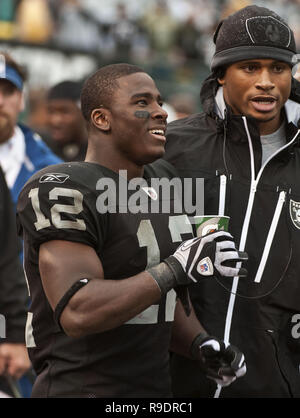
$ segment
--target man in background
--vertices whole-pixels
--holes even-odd
[[[23,91],[24,83],[27,77],[24,68],[22,67],[7,54],[0,54],[0,164],[5,175],[6,181],[11,192],[14,205],[15,205],[21,188],[34,172],[46,166],[61,162],[61,161],[44,143],[39,136],[26,126],[18,122],[19,115],[24,109],[25,104]]]
[[[24,109],[25,103],[23,90],[27,75],[25,69],[20,65],[8,54],[2,53],[0,56],[0,166],[3,170],[6,182],[11,194],[14,210],[20,190],[32,174],[36,171],[46,166],[61,162],[59,158],[48,148],[39,135],[34,132],[28,127],[18,122],[20,114]],[[6,287],[0,287],[1,297],[8,301],[15,296],[13,289],[20,288],[20,279],[17,272],[9,276],[3,273],[5,278],[3,281]],[[22,350],[26,350],[24,345],[19,351],[20,345],[8,345],[6,344],[1,346],[6,359],[15,357],[15,346],[20,354],[20,361],[22,361]],[[31,389],[31,383],[25,377],[21,383],[23,396],[29,396]],[[15,306],[9,305],[15,310],[25,309],[23,305],[18,306],[18,302],[13,298]],[[19,254],[22,259],[22,246],[15,245],[15,251],[19,250]],[[11,236],[15,234],[15,229],[11,228],[7,233]],[[7,246],[6,237],[4,233],[2,243]],[[23,286],[27,295],[27,291],[23,275],[21,275],[24,282]],[[17,236],[10,238],[17,243]],[[14,378],[18,378],[20,374],[13,374]],[[4,364],[4,371],[6,370],[5,361]],[[23,335],[21,340],[23,343],[24,335]],[[24,334],[24,326],[22,333]]]
[[[64,81],[55,85],[49,90],[47,99],[48,119],[48,127],[50,138],[46,139],[47,143],[54,153],[65,161],[83,161],[85,157],[87,146],[87,134],[86,125],[80,110],[80,101],[81,83],[73,81]]]

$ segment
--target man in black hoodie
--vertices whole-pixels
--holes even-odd
[[[300,311],[299,253],[300,249],[300,128],[300,84],[292,76],[292,68],[296,51],[294,36],[287,24],[275,13],[265,8],[254,6],[249,6],[221,21],[214,36],[216,48],[211,67],[212,72],[202,86],[201,97],[204,112],[170,123],[167,133],[166,159],[174,164],[182,177],[204,177],[205,191],[205,215],[223,214],[231,217],[229,229],[239,244],[239,250],[248,252],[249,258],[246,267],[249,273],[245,280],[234,277],[230,283],[218,278],[209,278],[197,287],[191,286],[191,297],[198,317],[209,332],[212,328],[221,337],[240,347],[246,355],[248,374],[227,388],[216,387],[214,383],[204,378],[200,381],[195,363],[175,355],[172,360],[173,388],[175,396],[256,397],[300,397],[300,335],[299,331]]]

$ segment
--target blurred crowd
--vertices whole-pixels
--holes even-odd
[[[183,92],[190,95],[190,104],[198,98],[198,85],[207,75],[214,48],[212,35],[219,20],[239,9],[253,3],[271,8],[285,19],[294,30],[297,44],[300,49],[300,28],[298,24],[300,13],[300,0],[276,0],[270,1],[248,0],[68,0],[0,0],[0,44],[7,42],[13,43],[13,56],[28,67],[30,92],[29,97],[30,122],[38,129],[43,120],[43,110],[40,105],[44,91],[56,83],[71,78],[78,80],[84,78],[96,68],[111,62],[130,62],[143,66],[157,82],[159,88],[168,100],[171,95]],[[41,47],[38,51],[30,52],[18,49],[15,44]],[[86,54],[79,57],[73,58],[76,53]],[[187,101],[186,96],[181,107],[186,105]],[[178,104],[178,97],[173,100]]]
[[[298,23],[300,12],[300,0],[275,0],[271,1],[231,0],[114,0],[108,1],[104,0],[0,0],[0,39],[15,39],[23,42],[43,44],[53,44],[59,47],[89,52],[95,54],[100,54],[107,59],[125,58],[137,61],[146,61],[155,58],[173,59],[174,63],[192,59],[202,59],[208,66],[212,52],[212,46],[211,35],[214,30],[219,19],[249,4],[253,3],[271,8],[285,19],[294,30],[296,35],[298,46],[300,42],[300,31]]]

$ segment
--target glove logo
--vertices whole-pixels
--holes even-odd
[[[197,268],[198,273],[199,273],[204,276],[209,276],[213,275],[214,269],[211,259],[209,257],[205,257],[198,263]]]
[[[198,237],[187,241],[185,241],[177,248],[180,249],[181,251],[185,251],[188,250],[194,245],[197,240],[199,241]]]
[[[300,202],[295,201],[291,199],[290,202],[290,213],[291,219],[293,223],[296,228],[300,229]]]

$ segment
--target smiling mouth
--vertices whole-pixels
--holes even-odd
[[[162,141],[165,141],[166,139],[165,135],[165,131],[162,129],[153,129],[149,130],[150,134],[158,139]]]

